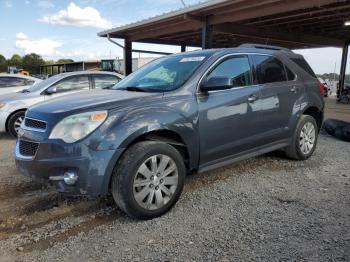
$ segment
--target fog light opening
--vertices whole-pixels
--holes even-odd
[[[63,178],[64,182],[68,185],[74,185],[78,179],[78,175],[75,172],[71,171],[66,171],[64,174]]]

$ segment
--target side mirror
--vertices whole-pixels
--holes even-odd
[[[201,89],[204,91],[209,91],[222,90],[229,89],[233,87],[233,78],[223,77],[217,76],[219,77],[212,77],[204,82],[201,86]]]
[[[46,91],[46,94],[50,95],[56,93],[57,93],[57,88],[54,86],[49,87]]]

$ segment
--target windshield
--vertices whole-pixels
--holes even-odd
[[[117,84],[112,89],[148,92],[165,92],[174,90],[180,87],[203,62],[207,57],[204,55],[193,55],[171,56],[161,58],[146,65]]]
[[[28,92],[33,92],[40,91],[44,88],[48,87],[49,86],[55,82],[62,78],[62,75],[56,75],[49,78],[35,84],[26,90],[30,91]]]

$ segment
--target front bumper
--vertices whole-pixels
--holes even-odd
[[[6,121],[9,115],[9,113],[4,111],[1,111],[0,109],[0,132],[6,132]]]
[[[93,150],[82,142],[71,144],[67,144],[59,140],[48,140],[40,142],[33,142],[39,144],[33,156],[25,156],[21,154],[20,145],[22,140],[18,139],[16,144],[15,155],[16,165],[18,169],[23,175],[28,176],[40,182],[53,184],[59,192],[82,195],[97,196],[102,196],[108,193],[110,178],[115,164],[123,151],[122,149],[110,150]],[[67,184],[62,178],[66,172],[75,173],[79,177],[74,185]]]

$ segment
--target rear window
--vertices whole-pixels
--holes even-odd
[[[287,81],[287,78],[285,70],[283,63],[276,58],[271,56],[263,55],[254,55],[252,56],[255,67],[257,79],[259,84],[263,84],[270,83]]]
[[[117,77],[112,75],[94,75],[95,87],[96,89],[100,89],[110,87],[119,82],[121,80]]]
[[[4,88],[7,87],[12,87],[25,86],[26,84],[26,79],[14,77],[0,77],[0,87]]]
[[[317,78],[311,67],[309,65],[305,60],[306,59],[300,58],[292,58],[290,59],[294,62],[300,67],[307,73],[311,76],[315,78]]]

